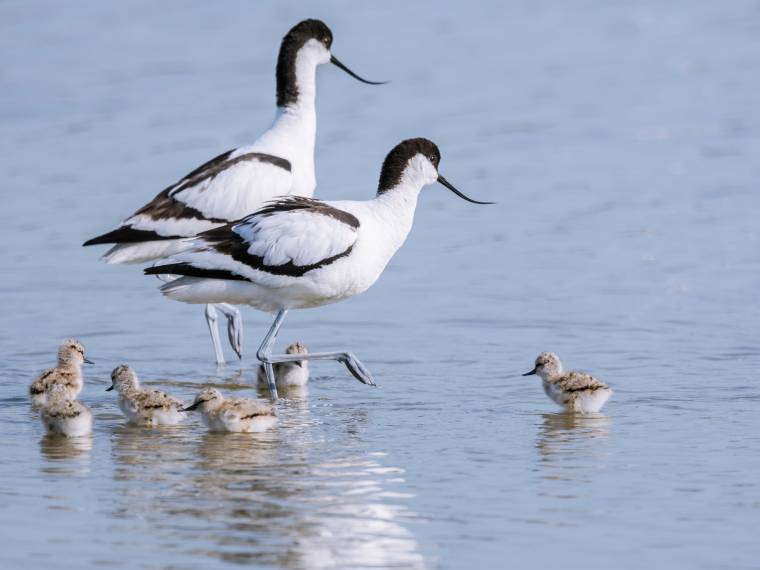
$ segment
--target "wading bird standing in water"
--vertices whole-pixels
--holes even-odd
[[[316,70],[319,65],[331,63],[360,81],[370,84],[379,84],[362,79],[343,64],[331,52],[333,37],[331,30],[320,20],[304,20],[291,29],[282,40],[276,68],[277,108],[273,125],[253,144],[225,152],[194,170],[175,184],[167,188],[125,220],[117,229],[87,241],[83,245],[115,244],[102,258],[109,264],[143,263],[157,260],[181,251],[185,245],[182,239],[241,218],[262,207],[267,200],[283,195],[312,196],[315,188],[314,150],[316,131]],[[242,357],[242,322],[238,308],[225,303],[207,304],[205,315],[212,339],[217,365],[225,363],[217,325],[217,308],[227,317],[229,342],[238,356]]]
[[[160,390],[148,389],[143,389],[134,370],[126,364],[121,364],[111,372],[112,385],[105,390],[109,391],[118,390],[118,405],[130,423],[138,425],[152,426],[161,425],[173,425],[179,423],[184,419],[185,415],[181,410],[185,407],[184,402]]]
[[[56,367],[43,371],[32,383],[29,390],[33,405],[38,406],[44,405],[47,400],[49,389],[52,385],[62,385],[65,389],[69,399],[75,399],[83,387],[82,364],[94,364],[91,360],[85,357],[85,349],[80,341],[73,339],[66,339],[60,346],[58,350],[58,362]]]
[[[40,414],[40,418],[48,433],[70,437],[76,437],[91,434],[93,420],[91,412],[88,407],[72,397],[70,390],[63,384],[52,384],[48,387],[46,400]]]
[[[146,274],[182,276],[160,287],[163,294],[170,298],[188,303],[219,303],[246,304],[260,310],[277,314],[256,355],[264,365],[272,399],[277,397],[273,363],[335,359],[344,364],[353,376],[365,384],[375,385],[370,372],[350,351],[272,355],[271,350],[279,329],[288,310],[316,307],[341,301],[365,291],[377,280],[392,257],[404,242],[412,226],[418,196],[423,187],[437,181],[462,198],[473,203],[485,204],[466,197],[437,172],[441,156],[437,146],[429,140],[419,138],[402,141],[387,156],[383,164],[376,197],[365,201],[322,201],[299,197],[279,198],[240,221],[207,231],[189,241],[189,249],[173,257],[170,263],[145,269]]]
[[[181,411],[186,412],[197,410],[202,414],[203,421],[211,432],[234,432],[253,433],[265,431],[277,423],[278,418],[275,406],[257,399],[232,398],[225,398],[217,389],[209,387],[200,391],[195,398],[193,404]]]
[[[534,368],[522,376],[538,375],[542,380],[543,389],[549,398],[570,412],[589,413],[599,412],[613,393],[612,389],[600,380],[585,372],[575,371],[565,372],[558,356],[551,352],[543,352],[536,358]]]

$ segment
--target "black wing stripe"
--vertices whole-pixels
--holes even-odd
[[[265,263],[262,257],[253,255],[247,252],[247,245],[244,241],[241,245],[224,244],[221,248],[214,248],[221,253],[225,253],[237,261],[253,269],[279,276],[300,277],[308,272],[328,265],[350,254],[354,245],[349,246],[345,251],[312,264],[306,265],[296,265],[291,261],[285,264],[277,265],[269,265]],[[144,270],[145,275],[170,274],[217,279],[253,281],[229,270],[200,268],[187,263],[177,263],[151,267]],[[239,239],[243,239],[234,234]]]
[[[248,280],[230,271],[215,269],[210,269],[198,268],[186,263],[174,263],[146,268],[143,272],[147,275],[177,275],[215,279],[234,280]]]
[[[216,168],[221,164],[225,162],[234,151],[236,149],[232,149],[223,153],[204,163],[183,177],[178,184],[186,180],[197,176],[209,169]]]
[[[207,179],[212,178],[229,168],[242,162],[251,161],[256,161],[271,164],[289,172],[291,171],[291,165],[289,161],[280,157],[263,153],[254,152],[243,154],[234,158],[229,159],[230,154],[234,151],[228,151],[198,168],[186,176],[181,181],[170,188],[172,194],[183,190],[191,186],[194,186]]]
[[[565,389],[564,392],[570,393],[588,391],[594,392],[595,391],[607,387],[600,385],[595,385],[573,388]]]
[[[155,197],[152,201],[135,212],[132,216],[145,215],[153,220],[176,219],[192,219],[208,221],[214,223],[225,223],[230,220],[205,216],[202,212],[174,198],[171,189],[165,189]]]
[[[294,211],[306,211],[330,217],[350,226],[354,229],[358,229],[360,225],[359,219],[347,212],[331,206],[317,199],[294,196],[283,199],[272,201],[247,218],[247,219],[255,216],[270,216],[278,213]]]
[[[254,413],[249,415],[243,416],[239,419],[244,420],[251,419],[262,416],[267,416],[271,414],[269,414],[264,412],[260,412],[258,413]]]

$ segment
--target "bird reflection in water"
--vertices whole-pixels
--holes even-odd
[[[279,399],[292,400],[298,401],[307,399],[309,394],[309,385],[298,386],[300,385],[278,385],[277,390]],[[268,399],[270,398],[269,390],[267,385],[257,385],[257,393],[258,397]]]
[[[39,443],[41,455],[52,462],[56,462],[56,465],[48,464],[42,469],[46,470],[49,469],[61,474],[61,469],[69,469],[73,472],[81,472],[83,467],[89,468],[89,458],[93,445],[93,440],[91,435],[78,437],[65,437],[55,434],[47,434],[41,438]],[[62,462],[75,459],[80,460],[69,464],[68,467],[63,467]]]
[[[194,469],[196,487],[188,489],[188,502],[203,496],[214,510],[214,519],[220,525],[205,537],[217,544],[203,552],[209,557],[249,564],[273,565],[292,568],[377,567],[401,566],[409,568],[421,568],[425,565],[414,536],[401,522],[415,518],[398,500],[408,497],[387,491],[387,486],[402,480],[402,470],[381,465],[376,457],[364,455],[347,456],[323,455],[330,442],[316,442],[295,432],[279,429],[253,436],[257,441],[253,449],[250,434],[205,434],[201,439],[198,452],[198,469]],[[210,511],[203,509],[189,514],[206,518]]]
[[[539,425],[539,432],[536,445],[544,461],[553,461],[566,459],[571,460],[577,459],[581,456],[592,456],[598,453],[598,447],[594,444],[595,440],[602,440],[608,438],[611,418],[601,414],[577,414],[564,412],[562,413],[548,413],[542,414],[542,421]]]
[[[113,446],[117,479],[122,481],[113,506],[115,517],[149,519],[158,534],[165,538],[168,550],[177,549],[183,554],[248,565],[264,565],[290,568],[365,567],[388,567],[423,568],[425,563],[416,540],[405,524],[417,517],[405,506],[408,496],[394,490],[403,479],[403,470],[381,464],[382,454],[366,453],[359,444],[367,417],[353,410],[325,407],[332,415],[315,420],[310,416],[308,399],[280,399],[281,423],[270,431],[250,434],[208,432],[196,425],[137,431],[125,426],[114,431]]]

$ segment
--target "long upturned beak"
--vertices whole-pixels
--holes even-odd
[[[106,388],[106,391],[112,391],[115,387],[116,386],[112,384],[110,387]]]
[[[185,408],[180,409],[179,411],[184,412],[194,411],[201,403],[202,402],[197,402]]]
[[[388,83],[387,81],[379,82],[375,82],[366,80],[359,76],[338,60],[335,56],[331,55],[330,62],[331,63],[345,72],[356,79],[366,84],[375,85],[379,85]]]
[[[94,362],[87,358],[83,358],[83,362],[87,364],[93,365],[94,363]]]
[[[522,374],[522,376],[526,376],[535,375],[537,372],[537,367],[534,367],[532,370],[526,373]]]
[[[480,204],[485,205],[490,204],[494,204],[494,202],[489,202],[477,201],[472,199],[468,197],[458,190],[449,182],[441,175],[439,174],[437,181],[445,187],[454,193],[461,198],[469,202],[476,204]]]

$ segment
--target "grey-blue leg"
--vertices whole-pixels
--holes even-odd
[[[288,354],[272,355],[271,350],[283,321],[287,313],[286,309],[281,309],[277,314],[272,325],[263,340],[257,352],[257,359],[263,363],[266,373],[272,401],[278,398],[272,363],[291,362],[306,360],[333,360],[343,363],[351,374],[358,380],[365,384],[375,386],[371,373],[353,353],[340,351],[330,352],[299,354]]]
[[[219,367],[225,364],[225,360],[219,336],[218,325],[218,319],[216,309],[213,304],[207,304],[205,310],[205,316],[211,337],[215,355],[216,362]]]
[[[242,359],[242,337],[243,327],[241,314],[238,308],[227,303],[219,303],[214,306],[223,313],[227,319],[227,327],[228,337],[230,345],[240,359]]]
[[[219,335],[217,309],[221,311],[227,319],[227,327],[228,337],[231,347],[235,351],[239,358],[242,358],[242,318],[239,310],[232,305],[225,303],[219,304],[207,304],[205,310],[205,315],[212,341],[217,365],[221,366],[225,364],[225,360]]]

